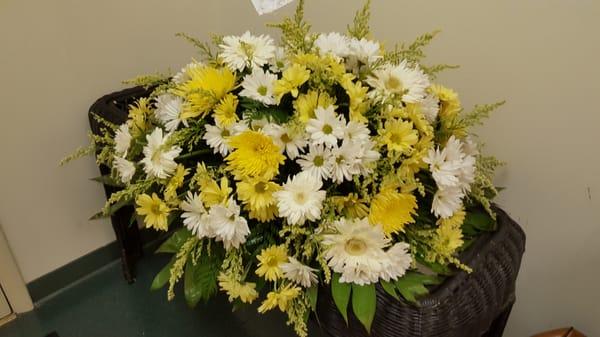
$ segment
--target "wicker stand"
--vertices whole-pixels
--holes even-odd
[[[474,269],[470,275],[463,271],[448,279],[427,297],[421,299],[419,306],[396,300],[379,287],[377,289],[377,309],[370,336],[350,310],[348,326],[335,306],[329,288],[323,288],[319,291],[317,312],[320,324],[323,330],[333,337],[496,337],[501,337],[515,299],[515,283],[525,247],[525,236],[522,230],[504,211],[497,209],[499,229],[495,232],[483,235],[467,250],[461,255],[461,260]]]

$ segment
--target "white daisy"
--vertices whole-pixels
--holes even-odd
[[[116,155],[114,157],[114,165],[120,178],[123,183],[128,184],[134,176],[136,169],[134,163]]]
[[[404,242],[400,242],[395,244],[386,251],[387,259],[383,259],[383,266],[382,271],[380,275],[380,279],[387,281],[396,280],[404,275],[410,267],[412,263],[412,257],[409,252],[409,244]]]
[[[424,161],[429,164],[432,175],[438,186],[441,189],[448,187],[458,187],[464,191],[470,191],[470,186],[474,182],[476,158],[472,155],[467,155],[464,151],[465,148],[471,153],[476,150],[472,150],[473,144],[469,144],[467,148],[464,143],[452,135],[448,140],[443,150],[437,149],[431,149]]]
[[[460,187],[445,187],[437,190],[434,195],[432,205],[432,212],[438,217],[443,218],[447,218],[451,217],[454,213],[462,207],[462,199],[464,196],[464,194]]]
[[[129,131],[129,127],[127,123],[122,123],[119,127],[115,132],[114,141],[115,139],[115,153],[119,156],[125,157],[129,149],[131,143],[132,137]]]
[[[241,36],[224,36],[223,43],[219,46],[222,50],[220,56],[227,65],[233,70],[241,71],[247,67],[252,69],[261,67],[274,57],[275,47],[272,38],[266,35],[254,36],[248,31]]]
[[[178,73],[173,76],[172,81],[176,84],[181,84],[188,81],[190,78],[190,72],[192,69],[196,69],[202,67],[203,65],[202,63],[195,61],[193,61],[182,68]]]
[[[369,139],[370,132],[366,124],[354,121],[349,121],[344,131],[344,135],[342,139],[357,142],[362,142]]]
[[[246,219],[240,215],[240,208],[232,197],[227,201],[226,205],[220,204],[211,207],[209,212],[210,220],[214,229],[215,238],[219,241],[222,241],[226,250],[232,248],[237,248],[246,241],[246,238],[250,232]]]
[[[282,190],[272,193],[277,201],[279,215],[286,218],[289,224],[297,224],[301,225],[307,221],[314,221],[320,219],[321,215],[322,205],[326,195],[326,191],[320,190],[322,186],[322,182],[304,171],[291,178],[288,177],[287,182],[282,186]]]
[[[281,47],[276,47],[275,50],[274,55],[269,62],[269,69],[271,72],[275,72],[277,73],[281,72],[285,67],[286,69],[287,63],[285,49]]]
[[[351,52],[348,46],[350,41],[349,38],[336,32],[332,32],[325,34],[320,34],[315,41],[315,46],[319,49],[319,53],[322,55],[331,54],[337,57],[342,58],[346,57]]]
[[[303,172],[306,172],[310,175],[320,180],[325,180],[331,178],[334,162],[334,158],[331,153],[331,150],[326,148],[322,145],[310,145],[309,148],[308,153],[300,156],[296,161],[301,167]]]
[[[272,105],[276,103],[276,100],[273,93],[273,83],[277,80],[277,76],[269,72],[265,72],[259,68],[254,68],[253,72],[245,76],[241,85],[243,88],[239,94],[241,96],[250,98],[267,105]]]
[[[345,180],[352,180],[353,176],[360,173],[359,167],[360,161],[358,156],[361,152],[361,147],[356,143],[349,141],[343,143],[341,147],[334,147],[332,150],[333,163],[332,176],[332,181],[336,183],[341,183]]]
[[[308,288],[318,283],[318,279],[315,273],[317,270],[301,263],[293,257],[289,257],[287,262],[282,264],[280,267],[283,272],[285,278],[294,282],[306,288]]]
[[[362,285],[374,283],[378,281],[389,258],[383,249],[389,245],[389,239],[387,239],[380,225],[374,226],[370,224],[367,218],[361,219],[341,219],[334,222],[334,226],[337,232],[334,234],[325,234],[322,243],[326,249],[325,256],[328,261],[328,264],[334,272],[341,274],[340,282]]]
[[[329,107],[325,108],[319,106],[315,110],[315,114],[316,118],[311,119],[307,122],[306,129],[309,134],[313,144],[325,144],[330,147],[336,146],[338,139],[342,139],[344,137],[345,123],[346,125],[345,118],[336,114],[334,107],[330,105]]]
[[[439,110],[439,98],[435,95],[429,94],[421,101],[421,111],[425,117],[428,122],[433,123],[436,121]]]
[[[200,198],[199,194],[188,191],[186,196],[186,200],[181,202],[180,208],[184,211],[181,215],[184,225],[195,235],[199,238],[204,238],[206,237],[211,238],[215,236],[214,229],[210,220],[211,220]]]
[[[166,130],[170,132],[175,131],[178,127],[181,122],[187,127],[188,125],[186,120],[181,120],[180,115],[182,110],[183,102],[183,98],[170,94],[162,94],[156,98],[156,106],[155,115],[158,120],[162,122]]]
[[[223,156],[225,156],[229,153],[231,149],[228,143],[228,139],[232,136],[234,136],[244,131],[248,128],[246,124],[242,121],[239,121],[227,127],[222,126],[218,123],[215,125],[206,124],[205,127],[206,131],[203,138],[206,142],[208,146],[212,148],[214,153],[219,153]]]
[[[438,187],[458,186],[459,181],[457,176],[459,168],[459,162],[448,160],[446,149],[442,150],[438,149],[430,149],[427,156],[422,160],[429,165],[430,171]]]
[[[382,58],[380,46],[378,42],[373,41],[363,38],[359,40],[355,38],[349,40],[347,60],[346,63],[346,68],[357,74],[365,65],[369,65]]]
[[[146,136],[147,144],[143,149],[144,158],[140,161],[144,166],[144,170],[147,175],[161,179],[165,179],[176,169],[177,165],[174,159],[179,155],[182,150],[179,146],[173,146],[169,148],[165,148],[170,134],[165,134],[163,137],[163,130],[160,128],[155,128],[152,133]]]
[[[282,151],[286,153],[289,158],[293,160],[300,155],[300,151],[307,145],[307,141],[304,138],[304,134],[297,132],[293,132],[284,126],[272,123],[269,123],[262,127],[262,131],[273,139],[274,143],[279,146]]]
[[[375,89],[371,95],[381,95],[386,98],[392,95],[398,95],[405,103],[419,103],[426,97],[426,90],[430,85],[428,77],[417,67],[413,68],[409,68],[406,61],[404,59],[400,64],[396,65],[387,64],[380,68],[373,71],[373,76],[369,76],[367,83]]]
[[[359,151],[356,155],[356,160],[355,164],[354,171],[358,171],[361,175],[365,175],[369,174],[373,171],[375,164],[379,159],[381,155],[376,149],[376,143],[369,139],[367,139],[360,143]]]

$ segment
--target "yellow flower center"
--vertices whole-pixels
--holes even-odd
[[[362,240],[354,238],[348,240],[345,245],[345,249],[348,254],[355,256],[363,255],[366,251],[367,247],[366,243]]]
[[[244,53],[248,58],[248,59],[252,59],[255,49],[253,45],[245,42],[240,42],[241,49],[242,49]]]
[[[395,90],[401,91],[402,89],[402,85],[401,81],[398,78],[391,76],[385,81],[385,84],[386,88],[392,91],[397,91]]]
[[[294,199],[297,203],[301,205],[305,203],[306,201],[306,196],[303,192],[299,192],[294,195]]]
[[[402,134],[398,133],[395,132],[391,134],[390,138],[391,142],[395,143],[396,144],[401,144],[403,140]]]
[[[322,129],[322,132],[327,135],[332,133],[333,129],[331,125],[327,124],[325,124]]]
[[[226,137],[230,136],[230,134],[229,130],[225,129],[223,131],[222,129],[221,135],[222,137]]]
[[[324,164],[324,160],[323,156],[318,155],[314,157],[313,163],[316,167],[320,167]]]
[[[283,143],[286,144],[292,141],[292,140],[288,134],[287,133],[283,133],[285,134],[282,134],[280,138]]]
[[[262,85],[258,87],[257,92],[262,96],[266,96],[267,92],[267,87],[263,85]]]
[[[155,215],[157,216],[162,214],[160,204],[158,203],[154,203],[150,208],[150,209],[154,216]]]
[[[266,192],[267,188],[267,184],[263,182],[258,182],[254,187],[256,193],[257,193],[261,194]]]

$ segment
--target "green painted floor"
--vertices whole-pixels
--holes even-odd
[[[194,310],[188,309],[181,293],[173,302],[166,301],[166,291],[149,292],[149,287],[154,276],[169,259],[159,256],[154,256],[143,259],[139,264],[137,270],[138,274],[136,284],[130,285],[123,280],[119,263],[113,263],[40,303],[34,311],[20,316],[15,320],[0,328],[0,337],[43,337],[55,330],[60,337],[131,337],[135,336],[152,337],[217,337],[290,337],[295,336],[292,330],[285,325],[285,316],[275,312],[267,315],[258,315],[255,308],[247,308],[233,313],[226,299],[220,295],[207,304],[201,304]],[[320,337],[325,336],[317,327],[311,326],[310,337]]]

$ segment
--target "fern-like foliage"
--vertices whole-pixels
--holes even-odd
[[[431,80],[435,80],[437,77],[437,75],[443,71],[451,69],[456,69],[460,67],[459,65],[441,64],[436,64],[438,65],[428,66],[421,65],[421,70],[422,68],[423,72],[427,74]]]
[[[505,101],[501,101],[492,104],[476,105],[472,111],[464,115],[460,118],[459,123],[462,128],[469,128],[476,125],[483,125],[483,120],[489,118],[490,113],[495,110],[499,107],[506,103]]]
[[[200,55],[202,59],[206,59],[208,63],[214,64],[218,64],[217,54],[213,51],[212,46],[208,42],[204,42],[183,32],[179,32],[175,36],[182,38],[197,48]],[[216,35],[212,35],[212,45],[217,46],[222,43],[222,36]]]
[[[360,39],[370,36],[370,29],[369,25],[370,15],[370,10],[371,0],[367,0],[364,5],[362,9],[356,12],[352,25],[347,26],[348,35]]]
[[[401,43],[397,44],[391,51],[385,53],[384,57],[384,61],[389,62],[396,64],[406,59],[408,63],[417,64],[426,56],[423,49],[427,46],[440,31],[432,31],[434,32],[424,34],[418,37],[411,43],[407,45],[405,43]]]
[[[281,40],[282,46],[286,46],[289,52],[295,54],[309,51],[311,49],[316,37],[314,34],[309,34],[311,26],[304,19],[304,0],[299,0],[294,17],[287,17],[280,23],[266,25],[269,27],[277,28],[281,30]]]
[[[493,178],[498,167],[499,167],[505,164],[493,156],[484,156],[480,155],[477,159],[476,166],[476,171],[474,183],[472,184],[470,194],[469,192],[469,197],[482,205],[488,214],[495,220],[496,216],[491,207],[491,202],[500,192],[493,182]]]
[[[143,75],[139,76],[129,79],[123,81],[123,85],[124,84],[128,85],[141,86],[147,89],[163,84],[168,83],[171,75],[165,74],[157,73],[155,74]]]

